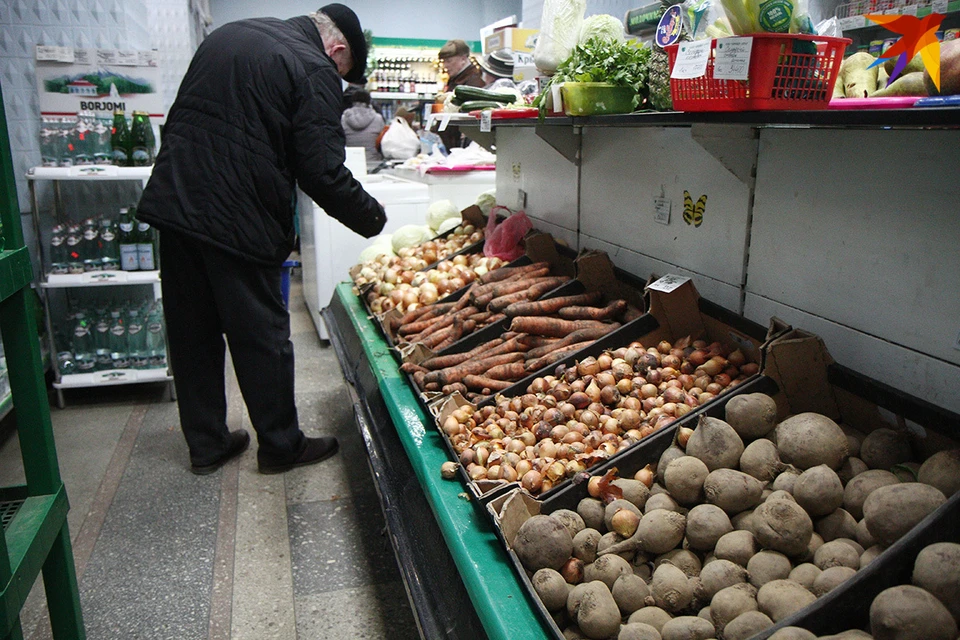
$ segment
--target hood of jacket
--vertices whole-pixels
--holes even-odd
[[[357,131],[361,131],[367,128],[378,116],[377,112],[367,106],[353,106],[343,112],[343,122],[344,126]]]

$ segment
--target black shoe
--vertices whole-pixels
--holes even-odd
[[[327,459],[337,453],[339,446],[337,439],[333,437],[319,437],[313,438],[307,437],[306,446],[300,455],[292,461],[284,463],[267,462],[258,458],[258,471],[263,474],[276,474],[285,472],[293,468],[315,464]]]
[[[225,454],[218,460],[212,463],[205,465],[191,464],[191,472],[197,475],[207,475],[213,473],[219,469],[232,459],[240,455],[248,448],[250,441],[250,437],[248,432],[241,430],[230,432],[228,448]]]

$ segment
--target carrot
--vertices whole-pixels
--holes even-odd
[[[467,307],[447,314],[417,334],[407,337],[411,341],[422,341],[432,334],[453,324],[456,319],[460,319],[468,317],[478,311],[475,307]]]
[[[422,390],[424,389],[425,382],[424,378],[425,378],[426,373],[419,371],[413,373],[413,379],[418,388]]]
[[[501,334],[501,339],[508,340],[521,335],[525,335],[518,332],[508,331]]]
[[[550,317],[532,316],[516,316],[511,322],[510,329],[537,335],[562,338],[575,331],[589,327],[604,326],[602,322],[586,320],[564,320]]]
[[[481,354],[485,358],[495,356],[506,353],[521,353],[526,352],[528,348],[524,344],[518,335],[518,337],[510,339],[495,347]]]
[[[449,347],[466,335],[472,332],[476,326],[475,321],[469,319],[465,321],[459,319],[454,322],[452,327],[453,331],[441,341],[438,344],[432,345],[431,349],[438,352]]]
[[[428,306],[422,306],[412,311],[410,311],[400,318],[399,321],[401,326],[411,323],[415,321],[425,314],[433,310],[437,305]]]
[[[474,320],[477,324],[479,326],[486,324],[493,313],[489,311],[482,311],[469,316],[469,319]]]
[[[522,302],[512,304],[502,310],[506,315],[514,317],[519,316],[549,315],[557,312],[565,307],[573,305],[587,305],[597,303],[603,295],[597,291],[580,294],[568,296],[561,296],[533,302]]]
[[[549,268],[543,268],[524,275],[524,277],[519,279],[495,284],[485,293],[489,293],[496,297],[510,293],[523,290],[528,288],[533,284],[538,282],[540,278],[545,278],[558,277],[549,275]]]
[[[468,388],[483,391],[503,391],[514,384],[508,381],[503,381],[491,379],[484,376],[473,374],[464,375],[463,382]]]
[[[426,373],[429,370],[419,365],[412,362],[405,362],[400,365],[400,370],[405,373],[412,374],[418,372],[422,372]]]
[[[531,349],[535,349],[553,344],[560,340],[560,338],[547,337],[543,336],[538,336],[523,334],[519,334],[525,336],[523,339],[523,343]]]
[[[573,353],[591,345],[594,341],[589,340],[580,342],[555,350],[548,354],[532,360],[528,360],[525,364],[525,368],[527,373],[539,370],[564,358]]]
[[[415,321],[410,323],[404,323],[399,329],[398,334],[402,335],[406,335],[418,333],[427,327],[439,317],[450,311],[455,303],[445,303],[434,305],[421,308],[427,311]],[[414,310],[419,311],[420,309]]]
[[[442,356],[436,356],[428,359],[421,363],[427,370],[437,370],[457,365],[489,349],[498,346],[505,341],[501,338],[496,338],[492,340],[482,344],[467,352],[453,354]]]
[[[423,388],[424,391],[431,392],[439,391],[441,388],[439,384],[435,382],[426,383]]]
[[[451,325],[443,329],[433,333],[420,341],[424,346],[433,349],[438,349],[438,346],[447,340],[452,337],[456,340],[465,333],[471,333],[475,327],[475,323],[469,320],[465,321],[461,318],[457,318]]]
[[[558,277],[544,278],[540,282],[532,283],[529,287],[524,290],[494,298],[487,303],[487,308],[492,311],[502,311],[512,303],[534,300],[558,287],[569,279],[563,275]]]
[[[442,385],[462,381],[463,376],[469,374],[479,374],[496,365],[525,360],[522,352],[515,352],[491,356],[472,360],[441,370],[432,371],[425,376],[425,382],[437,382]]]
[[[451,395],[454,393],[458,392],[465,396],[468,392],[468,389],[464,384],[460,383],[455,383],[443,386],[440,391],[445,395]]]
[[[526,375],[525,363],[519,361],[491,367],[482,375],[495,380],[507,380],[514,381],[520,379]]]
[[[524,265],[513,267],[504,267],[488,272],[478,278],[481,284],[487,284],[500,281],[515,275],[524,273],[528,271],[534,270],[550,265],[546,262],[536,262],[528,265]]]
[[[624,311],[627,305],[625,300],[619,299],[611,302],[606,306],[601,308],[586,306],[569,306],[561,309],[557,312],[560,318],[572,320],[582,319],[597,320],[607,320],[611,319]]]

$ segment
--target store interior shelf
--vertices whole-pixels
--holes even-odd
[[[348,283],[338,285],[329,309],[335,315],[337,331],[352,336],[348,344],[337,348],[345,379],[354,386],[361,401],[383,406],[385,414],[367,429],[367,433],[392,431],[389,437],[400,440],[399,455],[408,459],[416,480],[429,506],[426,517],[430,522],[417,521],[416,514],[400,513],[398,518],[388,518],[388,524],[399,521],[407,529],[427,526],[438,527],[454,564],[453,572],[440,587],[441,591],[455,589],[459,577],[488,638],[496,639],[543,638],[546,632],[505,556],[491,524],[480,505],[470,500],[460,482],[441,479],[439,469],[448,457],[432,418],[422,408],[379,332]],[[429,562],[417,569],[435,580],[440,571]],[[460,633],[445,637],[471,637]],[[400,535],[391,527],[391,537]],[[439,614],[450,616],[455,612],[446,611]],[[405,576],[408,589],[412,588],[409,579]]]
[[[151,284],[160,282],[160,275],[158,270],[151,271],[95,271],[78,274],[48,274],[46,281],[41,283],[41,288],[57,288],[94,287],[116,285]]]
[[[855,30],[868,29],[887,30],[883,26],[875,23],[866,18],[866,15],[857,15],[839,18],[841,26],[844,32]],[[916,7],[916,17],[921,18],[933,13],[933,8],[930,4]],[[946,14],[950,14],[960,12],[960,0],[952,0],[947,3]],[[838,6],[838,14],[840,8]]]
[[[19,290],[29,285],[33,278],[29,254],[25,246],[15,250],[0,252],[0,301],[5,300]]]
[[[28,180],[52,180],[67,181],[76,180],[80,181],[99,180],[145,180],[150,177],[153,166],[139,167],[121,167],[110,165],[84,165],[71,167],[34,167],[28,170],[26,176]]]
[[[56,389],[80,388],[154,382],[170,382],[174,379],[169,375],[167,369],[148,369],[144,370],[124,369],[118,369],[86,373],[62,375],[59,381],[52,384]]]

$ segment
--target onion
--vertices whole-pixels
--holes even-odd
[[[613,362],[613,358],[607,353],[602,353],[596,360],[599,367],[601,371],[609,370]]]
[[[543,481],[542,475],[537,470],[530,470],[523,475],[521,479],[521,484],[524,489],[531,493],[539,493],[542,487]]]
[[[682,427],[678,429],[677,438],[677,442],[678,446],[685,449],[689,440],[692,435],[694,430],[686,427]]]
[[[588,481],[587,489],[590,496],[595,498],[599,498],[601,494],[600,486],[600,482],[602,478],[599,476],[592,476]]]
[[[654,472],[651,464],[647,464],[644,468],[636,472],[634,479],[644,484],[649,488],[652,487],[654,479]]]
[[[600,366],[597,360],[591,356],[586,358],[577,365],[578,372],[581,376],[592,375],[596,375],[600,370]]]

